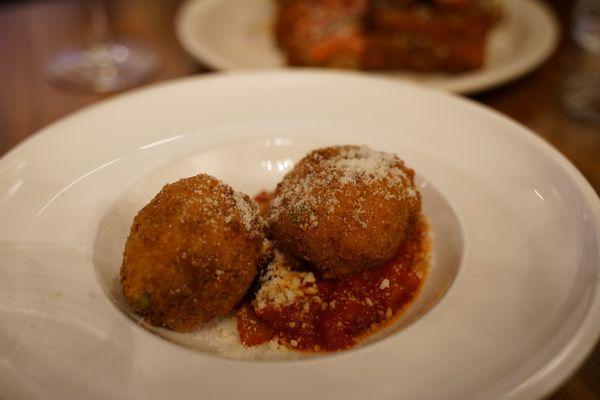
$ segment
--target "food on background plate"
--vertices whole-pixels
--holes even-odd
[[[364,30],[362,21],[367,11],[368,0],[278,0],[278,11],[275,23],[275,33],[277,42],[285,53],[289,64],[295,66],[324,66],[346,68],[361,68],[361,55],[365,46]]]
[[[237,341],[246,348],[266,346],[272,349],[290,349],[305,352],[336,351],[352,347],[369,335],[392,323],[417,296],[427,274],[429,241],[426,222],[421,213],[421,199],[414,182],[414,173],[396,155],[372,150],[365,146],[335,146],[310,152],[284,178],[273,193],[263,192],[255,197],[256,204],[214,178],[202,174],[167,186],[135,217],[126,246],[121,274],[124,294],[132,309],[151,324],[179,331],[202,330],[204,323],[221,318],[225,321],[237,320],[235,332],[219,331],[221,335],[235,335]],[[206,332],[217,332],[212,325]]]
[[[256,206],[251,199],[212,177],[201,174],[165,186],[135,217],[126,243],[121,271],[123,293],[131,308],[149,323],[178,331],[189,331],[214,318],[225,316],[239,303],[248,290],[260,265],[268,254],[262,224]]]
[[[493,0],[278,0],[278,9],[275,26],[276,41],[285,53],[289,64],[296,66],[316,66],[337,67],[370,70],[388,70],[401,69],[419,71],[435,71],[458,72],[477,69],[483,66],[487,36],[500,14],[497,1]]]

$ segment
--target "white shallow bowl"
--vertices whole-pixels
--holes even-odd
[[[239,398],[416,399],[537,399],[555,389],[577,368],[594,345],[600,331],[600,202],[590,186],[567,160],[525,128],[472,102],[402,83],[353,74],[305,72],[254,73],[186,79],[120,96],[57,122],[6,155],[0,163],[0,397],[14,399],[112,398],[155,399]],[[436,261],[421,300],[386,338],[351,351],[296,361],[248,362],[215,356],[211,349],[199,351],[167,341],[134,323],[119,300],[117,273],[124,239],[133,214],[164,182],[206,171],[249,193],[273,186],[294,161],[310,148],[339,143],[358,143],[397,153],[419,173],[427,214],[432,224]]]
[[[215,69],[227,71],[258,68],[280,68],[286,65],[284,54],[276,46],[272,32],[275,15],[275,0],[189,0],[179,12],[176,21],[176,31],[179,41],[187,51],[199,61]],[[485,66],[480,70],[457,74],[392,72],[387,75],[422,83],[435,88],[464,94],[479,92],[511,81],[538,67],[552,54],[559,41],[559,26],[553,13],[544,3],[537,0],[503,0],[504,19],[493,29],[488,40]]]

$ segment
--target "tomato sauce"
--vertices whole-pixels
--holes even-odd
[[[268,305],[259,309],[249,300],[242,305],[237,314],[238,322],[238,330],[242,344],[248,347],[258,345],[273,339],[277,340],[280,344],[295,350],[315,352],[340,350],[354,346],[364,337],[394,321],[418,294],[426,273],[426,267],[428,244],[426,222],[420,221],[416,225],[403,244],[394,259],[383,265],[365,270],[358,274],[342,280],[327,280],[316,276],[316,293],[299,297],[291,304],[283,306]],[[256,197],[261,206],[269,200],[269,196],[263,192]]]

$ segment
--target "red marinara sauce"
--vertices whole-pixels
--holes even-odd
[[[295,298],[291,304],[275,306],[270,304],[259,309],[250,299],[243,304],[237,314],[237,325],[242,344],[248,348],[275,339],[282,345],[297,350],[310,352],[333,351],[345,349],[354,346],[364,337],[393,322],[412,301],[419,292],[427,271],[427,255],[429,246],[426,222],[421,218],[404,242],[394,259],[383,265],[365,270],[358,274],[340,281],[328,280],[317,277],[309,284],[312,288],[303,295]],[[268,193],[262,192],[254,198],[263,212],[270,197]]]

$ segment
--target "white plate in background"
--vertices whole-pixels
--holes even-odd
[[[588,183],[564,157],[522,126],[473,102],[413,85],[357,74],[301,71],[234,74],[185,79],[131,92],[78,112],[51,125],[0,159],[0,397],[8,399],[189,399],[210,398],[313,399],[534,399],[549,394],[571,375],[593,348],[600,331],[600,201]],[[249,193],[274,185],[293,161],[310,148],[336,143],[355,143],[397,153],[433,187],[437,195],[423,189],[428,217],[436,223],[458,226],[462,240],[434,226],[433,247],[449,246],[461,253],[453,260],[443,251],[433,268],[446,262],[460,264],[447,293],[434,307],[425,308],[411,324],[382,340],[353,350],[299,361],[253,362],[227,359],[166,341],[133,322],[119,300],[118,266],[129,224],[137,208],[167,181],[206,171]],[[445,220],[447,205],[457,218]]]
[[[176,20],[176,33],[183,47],[196,59],[215,69],[227,71],[258,68],[285,68],[285,58],[274,42],[272,31],[275,9],[275,0],[190,0],[182,6]],[[411,80],[439,89],[465,94],[478,92],[501,85],[517,78],[538,67],[552,54],[559,41],[559,26],[553,13],[544,3],[537,0],[503,0],[504,18],[493,30],[490,36],[485,64],[481,70],[456,74],[393,72],[388,75]]]

